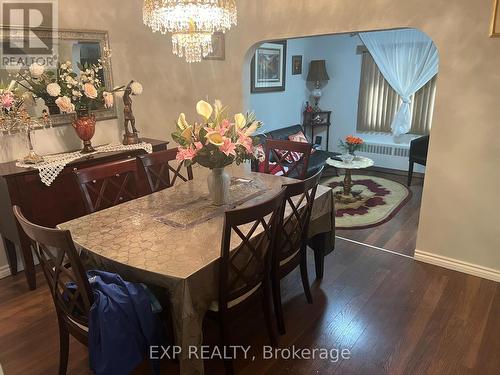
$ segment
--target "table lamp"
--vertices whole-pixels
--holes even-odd
[[[326,70],[326,65],[325,60],[314,60],[310,62],[310,66],[307,78],[307,82],[314,82],[314,88],[311,92],[311,95],[315,102],[314,111],[320,111],[318,104],[320,99],[322,95],[321,87],[320,86],[322,82],[330,80],[328,74]]]

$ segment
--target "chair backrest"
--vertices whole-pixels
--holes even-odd
[[[191,165],[186,167],[186,173],[182,175],[181,171],[184,164],[183,162],[176,162],[177,148],[170,149],[137,156],[139,159],[147,177],[151,192],[155,192],[173,186],[177,178],[186,181],[194,179]]]
[[[32,223],[23,216],[20,207],[14,206],[13,211],[21,227],[30,239],[48,284],[58,314],[62,314],[83,325],[88,325],[88,317],[90,308],[93,302],[93,297],[86,273],[76,250],[69,230],[61,230],[42,227]]]
[[[138,184],[137,165],[136,159],[126,159],[102,164],[79,170],[74,172],[86,206],[87,213],[91,213],[97,211],[134,199],[140,196]]]
[[[283,185],[286,188],[283,215],[285,215],[286,207],[290,208],[291,212],[286,218],[284,216],[280,221],[282,226],[278,231],[278,235],[275,256],[277,263],[293,256],[307,240],[309,225],[314,201],[318,185],[323,171],[323,166],[316,174],[305,180],[294,183]]]
[[[287,176],[302,179],[306,178],[311,149],[312,145],[308,143],[297,142],[284,140],[267,139],[265,143],[265,156],[264,173],[270,173],[270,162],[276,162],[283,172],[283,176]]]
[[[270,276],[272,253],[284,201],[285,188],[283,188],[272,197],[262,202],[252,206],[226,211],[225,216],[221,250],[221,259],[219,279],[219,311],[227,310],[227,302],[234,300],[258,288],[261,283],[265,282],[265,278]],[[235,249],[231,249],[231,241],[233,245],[237,241],[242,241]],[[232,233],[237,235],[232,242]]]

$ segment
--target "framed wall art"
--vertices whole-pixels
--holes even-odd
[[[212,36],[212,49],[213,49],[212,53],[211,53],[206,56],[202,58],[205,60],[225,60],[225,37],[224,33],[220,32],[215,32]]]
[[[300,55],[295,55],[297,56],[292,56],[292,75],[297,75],[302,74],[302,56]]]
[[[254,93],[274,92],[285,91],[286,70],[286,41],[275,41],[262,44],[257,49],[251,63],[251,92]]]

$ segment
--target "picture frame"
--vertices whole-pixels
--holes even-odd
[[[500,0],[493,0],[493,11],[491,23],[490,37],[500,37]]]
[[[221,60],[221,61],[225,60],[225,34],[221,32],[215,32],[212,36],[212,44],[213,52],[202,58],[205,60]]]
[[[298,75],[302,74],[302,55],[294,55],[296,56],[292,56],[292,75]]]
[[[265,43],[258,47],[251,61],[251,93],[261,93],[285,91],[286,79],[286,54],[287,44],[286,39],[282,41],[275,41]]]

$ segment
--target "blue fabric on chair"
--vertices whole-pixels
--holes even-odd
[[[124,281],[119,275],[101,271],[93,270],[87,272],[94,295],[94,303],[90,310],[89,323],[89,352],[90,368],[97,375],[123,375],[131,373],[144,359],[149,351],[149,345],[159,345],[159,320],[153,313],[148,295],[141,285]],[[154,372],[159,373],[159,363],[154,363]]]

